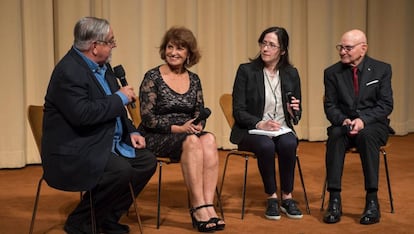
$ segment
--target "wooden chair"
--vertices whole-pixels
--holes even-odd
[[[29,122],[39,153],[41,153],[41,144],[43,121],[43,106],[30,105],[28,108],[28,118]],[[38,205],[42,183],[44,179],[43,174],[38,183],[37,189],[34,206],[32,216],[29,232],[31,234],[33,233],[34,225],[37,212]],[[90,201],[91,213],[91,223],[92,233],[97,233],[96,227],[96,223],[94,207],[92,192],[89,191],[90,196],[89,197]],[[140,218],[135,200],[134,192],[131,183],[129,183],[131,194],[134,201],[134,206],[139,226],[140,232],[143,233],[143,231]],[[82,200],[82,195],[83,191],[80,191],[80,197]]]
[[[235,149],[228,151],[225,162],[220,190],[219,189],[220,195],[222,194],[224,181],[228,163],[230,156],[239,156],[245,158],[244,177],[242,195],[242,204],[241,219],[244,219],[245,207],[245,196],[246,192],[247,174],[248,164],[249,158],[256,158],[256,155],[252,152],[246,151],[242,151]],[[233,116],[232,99],[232,94],[223,94],[220,98],[219,102],[222,110],[228,123],[230,128],[234,127],[233,126],[235,121]],[[303,177],[300,162],[298,155],[297,154],[296,159],[297,165],[303,190],[307,213],[310,214],[310,209]]]
[[[385,145],[380,147],[379,153],[379,157],[381,153],[383,156],[387,182],[388,188],[388,192],[389,196],[391,213],[394,213],[393,199],[389,174],[386,149],[387,147],[388,149],[389,145],[388,143]],[[324,209],[325,198],[325,194],[327,189],[327,176],[325,176],[325,179],[324,184],[322,189],[322,193],[321,197],[322,201],[320,210],[323,211]],[[353,154],[359,154],[356,148],[352,147],[348,149],[346,153]],[[322,100],[323,104],[326,100],[326,97],[322,95]],[[391,134],[395,134],[394,130],[392,128],[391,130]]]
[[[41,140],[42,136],[43,116],[43,106],[38,106],[30,105],[28,108],[28,118],[29,122],[39,153],[41,153]],[[38,183],[33,212],[29,232],[30,234],[33,233],[34,225],[37,212],[38,205],[42,183],[44,179],[43,174]],[[96,228],[95,214],[93,206],[93,201],[92,192],[90,191],[91,218],[92,223],[91,227],[92,229],[92,233],[97,233]],[[82,198],[82,193],[81,196]]]
[[[177,162],[172,162],[169,157],[164,157],[156,156],[159,170],[158,171],[158,178],[157,199],[157,229],[159,229],[160,225],[160,213],[161,195],[162,173],[163,165],[167,165],[172,163],[176,163]],[[132,109],[131,105],[129,105],[127,107],[129,113],[135,127],[136,127],[137,129],[141,122],[140,107],[139,103],[138,101],[135,103],[136,107]],[[221,213],[221,217],[222,217],[224,221],[224,215],[218,189],[216,186],[216,193],[217,195],[219,208]],[[188,195],[188,205],[190,209],[190,204],[189,197]],[[139,100],[137,96],[136,100]]]
[[[386,148],[390,147],[389,146],[388,142],[385,146],[381,146],[379,152],[379,158],[382,153],[383,157],[384,165],[386,176],[388,191],[389,198],[390,202],[390,213],[394,213],[393,197],[392,194],[390,179],[388,166]],[[324,209],[325,198],[325,194],[327,189],[327,177],[325,177],[324,185],[323,185],[321,198],[322,200],[321,206],[320,210],[323,211]],[[346,154],[350,154],[359,155],[359,153],[355,147],[351,147],[353,148],[348,149],[346,153]]]

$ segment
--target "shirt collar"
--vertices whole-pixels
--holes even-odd
[[[363,71],[364,65],[366,60],[365,57],[364,57],[362,61],[356,66],[359,72],[360,70],[360,72]],[[352,68],[354,67],[350,66],[351,70],[352,70]]]
[[[100,65],[96,63],[83,54],[82,52],[75,47],[73,45],[73,48],[82,58],[87,64],[89,68],[90,68],[93,73],[98,73],[102,75],[105,74],[107,67],[105,66],[98,66]]]

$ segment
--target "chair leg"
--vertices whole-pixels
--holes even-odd
[[[223,189],[223,187],[225,176],[227,169],[228,162],[229,158],[231,155],[231,153],[227,154],[224,167],[223,172],[222,178],[220,186],[219,195],[220,200],[221,200],[221,196]]]
[[[245,155],[245,165],[244,178],[242,194],[242,208],[241,219],[244,219],[245,207],[245,196],[246,192],[247,176],[247,172],[248,166],[249,156]]]
[[[32,216],[31,223],[29,231],[29,234],[32,234],[33,232],[35,219],[37,211],[39,198],[41,187],[43,180],[43,176],[42,176],[39,181],[38,183],[36,196],[33,211]]]
[[[132,185],[132,183],[129,183],[129,186],[131,194],[134,207],[135,211],[138,224],[139,228],[141,234],[143,233],[143,230],[141,221],[138,209],[136,202],[136,199],[134,191]]]
[[[37,212],[38,205],[40,194],[41,186],[44,179],[42,175],[38,183],[36,195],[35,202],[33,210],[31,222],[29,232],[29,234],[32,234],[33,232],[35,220]],[[92,233],[95,234],[97,233],[96,226],[95,212],[93,202],[92,191],[89,191],[90,197],[91,216],[91,225]]]
[[[216,185],[216,190],[217,202],[220,210],[221,216],[221,217],[224,221],[225,218],[224,217],[223,207],[222,206],[220,194],[218,189]]]
[[[157,202],[157,229],[159,229],[160,225],[160,204],[161,190],[161,186],[162,170],[162,164],[163,164],[160,160],[159,162],[159,172],[158,185]]]
[[[298,167],[300,177],[303,190],[304,194],[304,198],[305,200],[307,213],[310,214],[310,211],[308,199],[305,186],[302,172],[299,158],[300,157],[296,156],[296,159]]]
[[[326,176],[324,181],[324,185],[323,185],[321,198],[322,200],[320,211],[323,211],[324,210],[325,196],[327,188],[327,176]]]
[[[381,153],[383,154],[384,161],[384,165],[386,173],[386,176],[388,188],[388,192],[389,196],[390,204],[391,213],[394,213],[393,199],[392,194],[390,179],[389,174],[387,158],[387,154],[385,150],[383,149],[381,149]]]
[[[245,161],[245,169],[243,185],[242,194],[242,204],[241,219],[244,219],[245,203],[245,198],[247,179],[247,173],[249,156],[248,155],[244,155]],[[218,192],[218,199],[221,204],[221,196],[223,189],[224,182],[225,176],[227,169],[228,161],[230,157],[230,156],[234,155],[241,156],[237,154],[232,154],[231,152],[227,154],[224,167],[220,189]],[[224,215],[222,207],[221,210],[221,214],[224,221]]]
[[[95,211],[94,207],[94,203],[93,199],[92,190],[90,190],[89,193],[90,202],[91,216],[91,223],[92,233],[95,234],[97,233],[96,226]]]

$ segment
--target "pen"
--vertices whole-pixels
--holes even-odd
[[[269,116],[270,120],[273,120],[272,115],[271,117],[270,113],[268,113],[268,118]]]

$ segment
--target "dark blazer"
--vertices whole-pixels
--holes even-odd
[[[328,120],[335,126],[341,126],[343,122],[346,118],[354,119],[361,118],[365,125],[378,122],[383,123],[389,126],[389,121],[388,117],[391,113],[393,109],[393,97],[391,85],[391,80],[392,72],[390,64],[379,61],[366,56],[359,67],[361,69],[359,73],[359,97],[355,96],[353,87],[353,83],[351,69],[348,65],[343,64],[339,62],[325,69],[324,74],[325,95],[324,98],[324,109]]]
[[[51,186],[60,190],[75,191],[89,190],[94,187],[102,174],[108,158],[111,155],[116,119],[120,115],[123,126],[123,142],[131,144],[129,133],[135,131],[132,122],[128,120],[125,108],[120,97],[115,94],[107,95],[86,63],[72,47],[56,66],[52,74],[45,98],[43,123],[42,150],[41,155],[45,181]],[[118,90],[119,86],[113,73],[108,68],[105,77],[113,94]]]
[[[244,136],[249,134],[247,130],[254,129],[257,123],[262,120],[265,102],[265,88],[264,81],[263,64],[256,60],[249,63],[241,64],[237,71],[232,93],[233,99],[233,115],[235,120],[235,124],[232,128],[230,139],[232,143],[237,144],[242,140]],[[283,104],[288,102],[286,95],[288,92],[292,92],[294,97],[301,100],[301,93],[300,78],[297,69],[291,66],[284,69],[280,69],[279,73],[281,80],[281,91]],[[286,103],[283,107],[285,119],[289,127],[294,130],[293,126],[291,122],[291,117],[287,110]],[[301,112],[301,106],[300,104],[299,118],[300,120]]]

